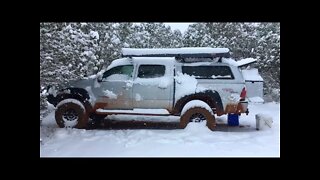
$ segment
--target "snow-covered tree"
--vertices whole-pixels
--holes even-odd
[[[278,100],[280,93],[280,23],[197,23],[190,25],[183,35],[179,30],[172,31],[171,28],[163,23],[40,23],[40,91],[43,92],[48,85],[62,85],[74,79],[82,78],[96,73],[111,63],[112,60],[121,56],[121,48],[125,47],[136,48],[159,48],[182,47],[226,47],[231,50],[233,58],[238,59],[249,57],[257,58],[258,61],[257,66],[265,81],[265,93],[271,95],[274,100]],[[45,92],[40,94],[40,109],[46,109]]]
[[[182,34],[180,30],[174,30],[173,35],[172,33],[170,37],[171,41],[170,47],[174,48],[178,48],[183,47],[183,38]]]
[[[257,58],[258,62],[257,65],[265,81],[265,94],[272,94],[272,100],[279,100],[280,82],[280,23],[197,23],[190,26],[189,27],[183,37],[183,42],[184,46],[205,47],[226,47],[230,49],[232,57],[237,60],[248,57]]]

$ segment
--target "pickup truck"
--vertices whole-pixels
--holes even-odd
[[[48,92],[47,100],[56,107],[55,116],[56,121],[59,127],[86,128],[89,120],[93,120],[104,118],[109,115],[125,114],[130,115],[180,116],[180,127],[185,128],[189,122],[193,121],[197,122],[205,120],[209,129],[214,130],[216,125],[215,116],[220,116],[226,114],[235,114],[240,115],[244,113],[248,114],[248,103],[246,95],[245,81],[239,68],[227,62],[230,55],[228,48],[185,48],[163,49],[137,49],[123,48],[122,58],[114,60],[107,68],[96,75],[80,80],[71,82],[68,87],[57,90],[50,88]]]

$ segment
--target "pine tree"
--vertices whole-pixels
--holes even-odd
[[[261,74],[265,81],[264,86],[264,92],[271,95],[274,100],[279,100],[280,82],[280,23],[197,23],[190,26],[183,37],[183,42],[184,46],[205,47],[226,47],[230,49],[232,57],[237,60],[249,57],[256,58],[258,62],[257,66]]]
[[[279,100],[280,82],[280,23],[196,23],[191,25],[183,35],[179,30],[172,31],[170,27],[161,23],[58,23],[40,23],[40,91],[44,90],[47,85],[62,85],[67,83],[71,80],[83,78],[95,74],[103,69],[110,64],[112,60],[120,57],[121,53],[121,48],[127,47],[134,48],[159,48],[182,47],[228,47],[232,53],[232,57],[237,60],[243,58],[252,57],[258,60],[257,66],[265,81],[265,93],[272,95],[274,99]],[[40,109],[46,109],[45,94],[40,92]]]

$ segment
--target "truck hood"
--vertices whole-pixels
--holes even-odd
[[[89,86],[91,87],[94,86],[95,83],[97,83],[97,78],[87,78],[89,79],[74,80],[69,82],[69,87],[78,88],[82,88],[84,89]]]

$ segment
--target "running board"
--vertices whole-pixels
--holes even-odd
[[[97,109],[96,112],[98,114],[122,114],[139,115],[143,115],[160,116],[166,116],[170,115],[170,114],[167,109],[142,109],[124,110],[111,110],[101,109]]]

